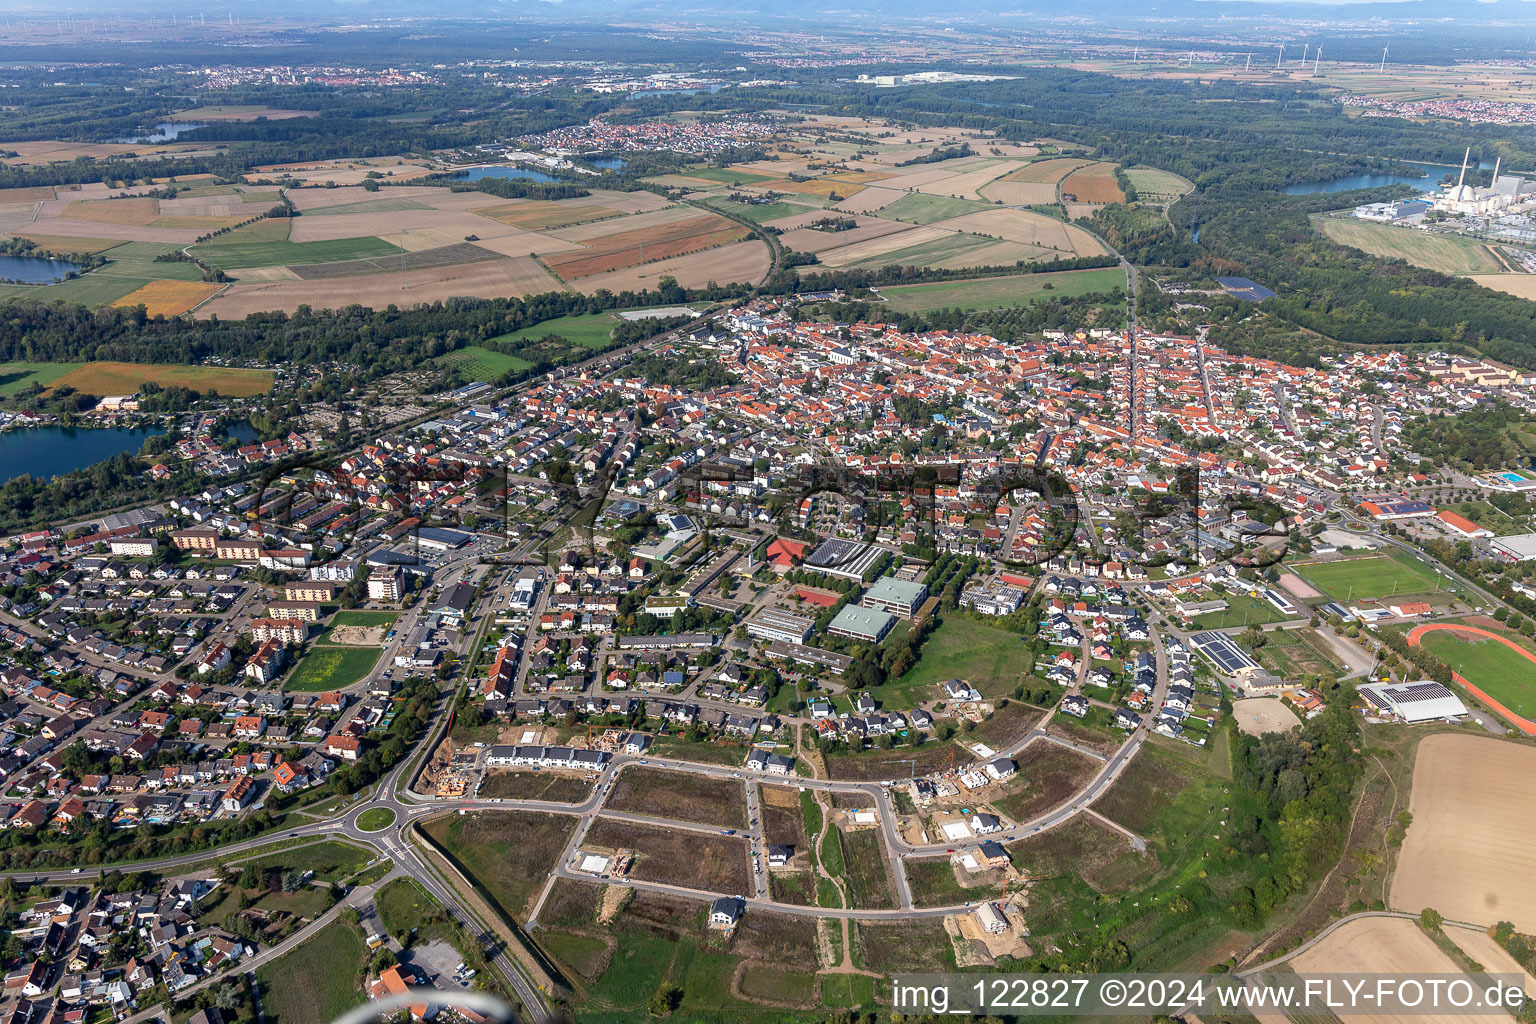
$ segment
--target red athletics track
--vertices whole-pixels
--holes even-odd
[[[1429,632],[1447,630],[1471,634],[1493,640],[1503,644],[1531,662],[1536,663],[1536,654],[1496,633],[1481,628],[1459,624],[1427,624],[1415,627],[1407,636],[1407,643],[1412,646],[1419,646],[1420,638]],[[1536,736],[1536,724],[1514,713],[1453,670],[1452,676],[1455,681],[1512,723],[1526,735]]]

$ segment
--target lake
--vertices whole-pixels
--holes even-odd
[[[233,438],[243,445],[254,443],[259,439],[259,435],[255,427],[248,420],[238,420],[226,426],[224,436]]]
[[[464,180],[473,181],[488,178],[527,180],[538,182],[555,182],[555,178],[543,172],[526,168],[502,165],[467,168]]]
[[[630,96],[638,97],[649,96],[655,97],[674,96],[690,96],[702,93],[716,94],[726,86],[722,84],[703,87],[671,89],[665,89],[653,88],[633,91]]]
[[[627,164],[624,159],[616,157],[589,158],[588,162],[594,167],[605,170],[617,170],[622,168]]]
[[[1445,174],[1459,174],[1460,165],[1441,165],[1411,161],[1402,162],[1427,172],[1428,177],[1417,177],[1409,175],[1373,173],[1361,174],[1335,179],[1331,181],[1317,181],[1294,184],[1283,188],[1286,194],[1294,195],[1337,192],[1356,189],[1373,188],[1397,184],[1407,184],[1426,190],[1433,190]]]
[[[164,434],[165,430],[159,427],[74,428],[55,426],[43,426],[0,432],[0,483],[27,474],[40,478],[46,478],[84,468],[106,460],[122,452],[137,453],[146,437]]]
[[[34,256],[24,256],[0,254],[0,279],[31,284],[49,284],[64,280],[70,272],[78,273],[81,268],[70,261]]]
[[[124,144],[138,144],[167,142],[172,141],[182,134],[206,127],[207,123],[187,122],[163,122],[155,125],[153,132],[134,136],[122,137],[108,140],[113,143]]]

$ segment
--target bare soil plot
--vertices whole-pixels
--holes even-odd
[[[564,814],[494,810],[461,815],[446,814],[424,823],[423,829],[474,877],[510,916],[521,921],[561,855],[576,825],[576,817]]]
[[[1054,183],[1040,182],[1024,182],[1001,180],[983,186],[978,193],[984,199],[997,201],[1007,206],[1022,206],[1047,205],[1056,202],[1056,187]]]
[[[1487,737],[1439,733],[1425,738],[1418,747],[1410,807],[1413,819],[1400,853],[1390,893],[1391,907],[1412,912],[1431,906],[1449,919],[1489,925],[1507,919],[1524,933],[1536,932],[1536,845],[1531,844],[1530,823],[1536,816],[1536,748]]]
[[[586,249],[552,254],[545,261],[555,272],[568,279],[590,276],[638,264],[709,249],[741,240],[749,232],[739,224],[713,215],[705,215],[667,225],[638,230],[621,232],[588,242]]]
[[[1241,731],[1250,735],[1260,735],[1276,732],[1285,732],[1300,725],[1300,720],[1293,710],[1278,697],[1260,697],[1233,702],[1233,717]]]
[[[784,844],[802,848],[807,840],[798,791],[787,787],[762,784],[760,788],[762,811],[762,831],[765,842],[772,844]]]
[[[130,308],[142,304],[149,316],[176,316],[187,312],[219,291],[222,285],[208,282],[194,281],[161,280],[148,283],[112,303],[115,306]]]
[[[545,770],[533,771],[498,771],[486,772],[478,796],[483,799],[509,798],[568,803],[581,803],[591,795],[591,785],[578,775]]]
[[[724,827],[746,828],[745,789],[739,780],[713,778],[692,773],[645,766],[630,766],[621,772],[605,805],[610,810]]]
[[[762,911],[755,911],[744,916],[731,937],[730,953],[749,959],[813,970],[818,967],[816,925],[814,918]]]
[[[1067,801],[1087,784],[1098,772],[1103,765],[1094,759],[1053,742],[1038,740],[1027,745],[1015,758],[1020,769],[1013,778],[989,792],[987,802],[998,812],[1017,822],[1026,822]]]
[[[634,879],[729,895],[748,892],[750,881],[746,839],[634,824],[599,818],[586,835],[586,846],[634,851],[637,860],[629,873]]]
[[[317,308],[337,308],[354,303],[378,309],[393,303],[404,306],[427,303],[454,297],[491,297],[514,296],[561,290],[561,284],[532,258],[513,258],[471,264],[375,275],[347,280],[344,285],[333,280],[285,282],[238,282],[198,311],[202,315],[217,315],[223,318],[243,318],[250,313],[277,310],[292,312],[302,303]]]
[[[602,274],[596,274],[578,279],[574,283],[580,290],[589,294],[603,288],[616,292],[655,286],[663,276],[674,276],[683,287],[700,287],[712,281],[719,283],[741,282],[756,283],[764,278],[771,264],[771,255],[766,245],[757,239],[750,239],[733,244]]]
[[[1315,946],[1290,960],[1288,965],[1299,973],[1374,973],[1420,976],[1433,973],[1459,973],[1458,965],[1412,920],[1397,918],[1362,918],[1342,925]],[[1386,1014],[1350,1013],[1344,1019],[1353,1024],[1399,1024],[1408,1018]],[[1470,1024],[1507,1024],[1510,1018],[1503,1014],[1483,1014],[1455,1017]]]
[[[897,923],[881,923],[862,921],[857,924],[857,939],[860,943],[864,962],[869,969],[884,973],[905,971],[938,972],[955,970],[955,958],[952,944],[940,918],[927,918]]]
[[[1074,170],[1061,181],[1060,187],[1064,196],[1071,194],[1080,203],[1110,203],[1123,201],[1125,197],[1115,177],[1115,164],[1100,161]]]

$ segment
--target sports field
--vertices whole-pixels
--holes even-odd
[[[1421,594],[1438,590],[1442,581],[1436,572],[1421,562],[1404,553],[1394,552],[1323,562],[1293,564],[1291,568],[1313,585],[1335,600],[1346,601]]]
[[[1323,232],[1331,240],[1378,256],[1401,259],[1415,265],[1453,275],[1498,274],[1507,269],[1485,244],[1469,239],[1343,217],[1327,217],[1320,220]]]
[[[475,380],[490,382],[509,372],[519,372],[531,366],[530,362],[519,357],[498,352],[478,346],[469,346],[446,354],[438,359],[439,364],[459,367]]]
[[[1507,708],[1524,718],[1536,720],[1536,664],[1497,640],[1448,630],[1424,633],[1419,643],[1447,663],[1453,670]],[[1517,635],[1508,634],[1510,643],[1521,644]]]
[[[880,290],[891,309],[901,312],[919,313],[941,308],[985,310],[1018,306],[1042,299],[1075,297],[1092,292],[1105,292],[1125,288],[1125,273],[1117,268],[1010,276],[963,281],[889,287]]]
[[[70,386],[81,392],[98,396],[134,394],[146,382],[153,382],[162,387],[183,387],[203,393],[214,391],[223,396],[242,397],[265,393],[271,389],[275,374],[266,370],[167,364],[141,364],[103,361],[86,363],[54,379],[53,386]]]

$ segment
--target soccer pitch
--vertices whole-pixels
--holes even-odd
[[[1324,562],[1308,563],[1290,566],[1309,582],[1335,600],[1342,601],[1362,600],[1428,593],[1442,588],[1444,581],[1432,568],[1406,554],[1392,552]]]

